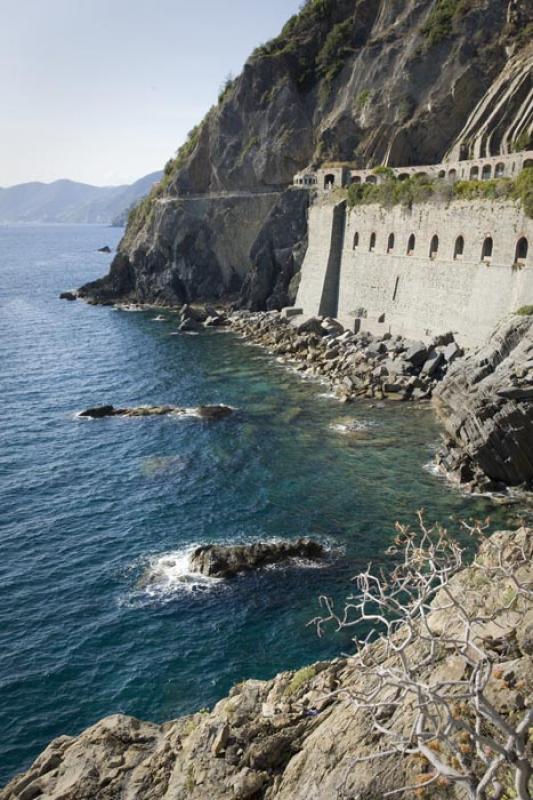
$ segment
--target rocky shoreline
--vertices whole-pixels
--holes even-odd
[[[390,738],[378,734],[366,708],[357,708],[352,698],[365,689],[366,678],[355,658],[345,657],[304,667],[296,672],[282,672],[270,681],[248,680],[235,686],[212,710],[200,712],[158,725],[118,714],[103,720],[77,736],[62,736],[53,741],[26,772],[15,777],[0,793],[0,800],[118,800],[355,800],[377,800],[405,785],[420,785],[431,778],[431,764],[426,760],[390,750]],[[478,619],[477,640],[489,645],[496,665],[487,690],[493,710],[511,722],[531,694],[533,640],[530,599],[525,596],[503,611],[502,602],[514,585],[507,573],[510,568],[523,586],[531,581],[532,530],[497,533],[482,544],[478,562],[454,574],[448,585],[454,596],[462,597],[461,612],[450,610],[447,597],[437,595],[425,621],[437,635],[455,625],[460,631],[465,613]],[[420,663],[413,675],[428,684],[462,678],[468,669],[464,656],[441,647],[428,660],[423,641],[412,642],[413,655]],[[386,687],[376,700],[381,703],[380,723],[399,734],[413,727],[412,708],[393,702]],[[442,779],[426,791],[400,795],[456,800],[464,800],[463,786]],[[383,640],[371,645],[373,658],[384,670],[398,659],[386,651]],[[479,583],[483,579],[483,616],[479,617]],[[489,582],[484,576],[487,572],[495,577]],[[382,751],[382,758],[375,760],[376,751]],[[499,562],[503,551],[504,567]]]

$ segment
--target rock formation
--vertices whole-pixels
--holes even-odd
[[[0,793],[0,800],[118,800],[292,800],[338,800],[352,798],[375,800],[402,786],[428,780],[428,770],[419,759],[391,752],[379,761],[364,759],[390,747],[390,740],[376,732],[365,708],[356,711],[348,693],[360,690],[365,680],[351,658],[340,658],[330,662],[321,662],[298,671],[281,673],[270,681],[249,680],[234,687],[213,709],[158,725],[119,715],[101,721],[77,737],[63,736],[53,741],[25,773],[14,778]],[[515,599],[507,611],[499,611],[512,585],[507,578],[484,582],[481,617],[480,613],[479,570],[472,566],[454,575],[449,583],[455,596],[463,598],[463,612],[478,617],[477,641],[492,649],[496,667],[487,690],[493,709],[509,721],[531,696],[533,651],[531,599]],[[518,549],[527,557],[520,568],[521,582],[531,581],[532,530],[523,529],[513,534],[500,532],[482,546],[481,557],[485,566],[497,565],[498,544],[508,543],[509,565]],[[421,657],[418,677],[429,684],[456,679],[466,671],[463,656],[438,646],[430,659]],[[381,723],[402,732],[413,730],[410,708],[393,704],[390,693],[382,697]],[[445,781],[433,783],[427,793],[415,794],[437,800],[463,800],[464,788]],[[426,622],[436,633],[455,624],[460,628],[464,619],[440,608],[427,615]],[[375,657],[380,658],[380,643],[376,644]]]
[[[166,167],[162,181],[130,215],[128,227],[107,277],[82,288],[81,294],[99,301],[115,299],[172,304],[231,296],[250,309],[279,308],[294,296],[295,280],[306,244],[305,210],[308,200],[307,190],[288,189],[295,173],[309,165],[348,161],[359,167],[437,163],[459,143],[462,129],[468,143],[483,139],[483,153],[518,144],[524,149],[531,113],[523,105],[527,96],[531,5],[527,0],[468,2],[429,0],[307,0],[299,14],[290,19],[278,37],[255,50],[239,77],[227,84],[219,100]],[[487,120],[483,99],[498,91],[497,86],[505,86],[506,120]],[[480,112],[471,120],[471,111],[480,102]],[[514,58],[520,67],[506,68]]]
[[[78,416],[83,418],[100,419],[110,417],[139,417],[172,415],[179,416],[190,416],[209,421],[214,420],[222,419],[232,414],[234,410],[231,407],[222,405],[210,405],[200,406],[193,408],[182,408],[171,405],[151,406],[144,406],[128,408],[116,408],[111,405],[104,405],[87,409],[79,413]]]
[[[270,565],[288,562],[293,559],[302,559],[314,561],[324,559],[326,551],[322,545],[309,539],[299,539],[295,541],[265,542],[259,542],[246,545],[207,545],[197,548],[190,557],[190,567],[192,571],[199,572],[209,577],[224,578],[231,577],[239,573],[261,568]]]
[[[499,325],[488,343],[456,364],[435,392],[434,405],[447,434],[445,445],[439,456],[440,463],[463,483],[490,490],[523,484],[530,488],[533,484],[533,315],[513,316],[505,320]]]

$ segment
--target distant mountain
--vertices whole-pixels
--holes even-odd
[[[37,182],[21,184],[6,188],[0,188],[0,223],[100,223],[125,224],[129,209],[148,193],[153,184],[160,180],[163,173],[159,171],[147,175],[130,185],[99,187],[67,180],[58,180],[49,184]]]

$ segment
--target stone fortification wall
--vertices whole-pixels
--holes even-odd
[[[492,329],[502,317],[526,304],[533,304],[533,221],[527,218],[519,205],[508,201],[456,201],[449,204],[426,203],[409,209],[398,206],[388,210],[377,205],[359,206],[347,213],[339,279],[339,287],[336,316],[351,329],[355,324],[376,333],[389,331],[410,337],[425,339],[451,329],[464,346],[473,346],[486,341]],[[320,303],[333,229],[333,207],[323,203],[312,208],[310,219],[310,247],[302,269],[302,279],[296,303],[306,314],[322,314]],[[335,303],[330,302],[329,314]],[[528,250],[524,258],[524,244]]]
[[[318,202],[309,209],[309,243],[304,262],[305,269],[299,288],[296,305],[303,308],[312,309],[313,313],[325,316],[337,316],[341,267],[341,261],[346,220],[346,203],[342,202],[338,204]]]

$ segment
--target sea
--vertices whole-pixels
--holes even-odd
[[[235,683],[250,678],[267,679],[279,672],[353,651],[352,633],[328,628],[321,639],[311,621],[320,613],[320,596],[333,597],[341,609],[344,598],[354,591],[353,576],[370,562],[385,566],[396,523],[416,525],[418,512],[458,532],[461,520],[491,518],[493,527],[503,522],[505,513],[485,497],[467,497],[436,474],[430,466],[441,432],[429,408],[404,404],[340,404],[321,382],[306,379],[231,332],[209,331],[196,335],[178,334],[176,314],[170,311],[127,312],[58,299],[59,293],[105,274],[112,256],[97,252],[104,244],[115,250],[122,231],[104,226],[0,226],[0,742],[0,786],[29,764],[54,736],[76,734],[108,714],[121,713],[159,722],[214,705]],[[321,566],[297,563],[220,582],[192,575],[187,560],[193,547],[207,543],[243,543],[310,536],[324,543],[331,554]],[[210,424],[193,417],[86,420],[77,416],[81,409],[100,404],[127,406],[162,403],[187,407],[224,402],[237,409],[231,417]]]

